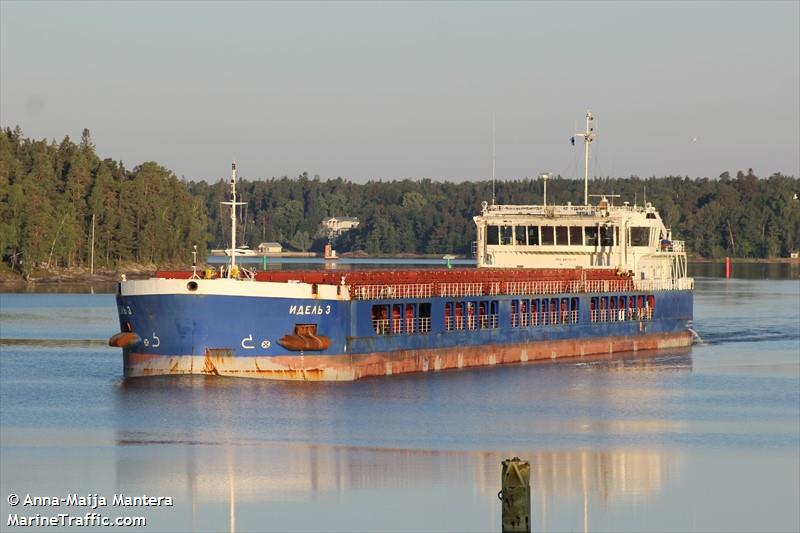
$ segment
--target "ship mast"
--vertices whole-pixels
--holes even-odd
[[[235,161],[232,162],[231,179],[231,202],[221,202],[221,204],[231,206],[231,238],[230,261],[230,267],[228,270],[227,277],[231,278],[235,269],[235,260],[237,249],[236,243],[237,221],[235,207],[238,205],[244,205],[246,202],[236,202],[236,176],[237,170]]]
[[[576,133],[575,136],[582,137],[584,141],[584,205],[588,207],[588,174],[589,160],[590,144],[595,137],[594,128],[592,124],[594,119],[591,112],[587,110],[586,119],[585,131],[580,133]]]

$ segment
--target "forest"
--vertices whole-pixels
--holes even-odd
[[[207,216],[202,199],[193,197],[185,184],[170,171],[153,162],[146,162],[128,171],[121,162],[98,157],[88,130],[84,130],[80,142],[76,143],[65,137],[62,142],[26,139],[18,127],[13,130],[5,128],[0,135],[0,253],[5,266],[25,275],[40,269],[87,266],[91,260],[91,232],[94,224],[94,265],[99,268],[116,266],[124,263],[159,264],[191,259],[191,247],[186,243],[196,243],[200,252],[205,253],[207,237]]]
[[[361,222],[359,227],[344,234],[333,243],[340,252],[363,250],[370,255],[408,253],[425,254],[469,254],[475,233],[472,217],[479,212],[481,202],[492,198],[492,181],[451,183],[430,180],[374,181],[359,185],[343,179],[325,180],[302,174],[296,178],[271,178],[264,180],[241,180],[237,187],[247,205],[242,211],[245,239],[253,246],[265,241],[276,241],[297,250],[321,250],[327,240],[320,230],[320,221],[327,216],[356,216]],[[726,171],[717,179],[680,177],[646,178],[605,178],[590,180],[590,193],[619,195],[616,201],[642,204],[646,201],[656,206],[676,239],[684,239],[693,257],[718,258],[726,256],[745,258],[783,258],[800,247],[800,180],[776,174],[762,180],[750,169],[731,177]],[[210,219],[211,242],[221,245],[229,240],[228,213],[220,213],[219,203],[229,191],[228,183],[223,180],[216,183],[192,182],[187,185],[193,195],[203,199]],[[497,181],[495,187],[497,204],[542,204],[542,181],[525,179]],[[548,181],[548,203],[579,203],[583,195],[583,181],[556,176]]]
[[[91,236],[94,229],[94,263],[97,268],[113,268],[122,264],[157,265],[189,263],[193,244],[202,259],[209,249],[230,246],[229,215],[219,203],[228,199],[229,185],[226,178],[214,183],[185,181],[155,162],[145,162],[128,171],[121,161],[99,157],[87,129],[77,143],[66,137],[60,142],[25,138],[18,127],[0,132],[0,253],[4,267],[26,275],[36,270],[87,266],[91,260]],[[479,212],[481,201],[492,199],[492,181],[441,182],[429,179],[388,181],[373,180],[360,185],[343,178],[325,180],[303,173],[295,178],[240,179],[239,183],[241,228],[239,240],[253,247],[264,241],[278,241],[285,249],[320,251],[327,240],[319,224],[327,216],[356,216],[361,222],[358,228],[339,236],[333,244],[339,252],[363,251],[370,255],[470,253],[474,232],[472,217]],[[621,195],[615,202],[653,202],[677,239],[684,239],[692,257],[778,258],[800,249],[800,179],[779,174],[759,178],[751,168],[732,175],[725,171],[717,178],[661,177],[597,178],[590,181],[590,193]],[[497,203],[533,204],[542,203],[542,182],[536,179],[497,180],[495,190]],[[557,176],[548,181],[548,203],[578,203],[582,198],[583,181]]]

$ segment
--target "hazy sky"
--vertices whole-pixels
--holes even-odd
[[[441,2],[342,3],[208,2],[0,2],[0,6],[0,125],[21,127],[27,136],[60,140],[67,134],[77,141],[83,128],[90,128],[100,156],[123,160],[128,168],[152,159],[190,179],[225,177],[234,157],[244,177],[294,176],[304,171],[326,178],[341,176],[358,181],[375,178],[487,179],[491,174],[491,113],[496,115],[496,177],[519,178],[546,171],[582,177],[582,149],[567,142],[588,108],[598,117],[593,174],[718,176],[722,171],[752,168],[763,177],[775,172],[800,176],[800,1],[775,2]]]

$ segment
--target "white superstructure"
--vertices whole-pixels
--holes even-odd
[[[687,277],[686,257],[683,241],[673,240],[670,229],[666,228],[657,210],[649,202],[643,206],[613,206],[608,197],[600,195],[596,205],[589,205],[588,182],[588,148],[595,136],[591,113],[587,112],[586,131],[578,135],[584,138],[585,154],[585,205],[502,205],[483,203],[481,214],[473,218],[478,229],[475,250],[478,267],[523,268],[608,268],[631,274],[637,285],[670,288],[691,288],[692,280]]]

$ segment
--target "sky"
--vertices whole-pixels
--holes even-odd
[[[372,179],[486,180],[492,176],[492,116],[495,122],[496,178],[519,179],[546,172],[582,178],[583,156],[580,139],[573,148],[568,139],[582,128],[587,109],[596,116],[590,175],[710,177],[752,167],[757,175],[800,175],[800,1],[664,2],[251,2],[23,2],[0,0],[0,127],[20,126],[27,137],[61,140],[66,135],[77,141],[88,127],[100,156],[124,161],[127,168],[153,160],[186,178],[216,180],[229,174],[230,160],[237,159],[240,175],[252,179],[307,173],[326,179],[341,176],[360,183]]]

